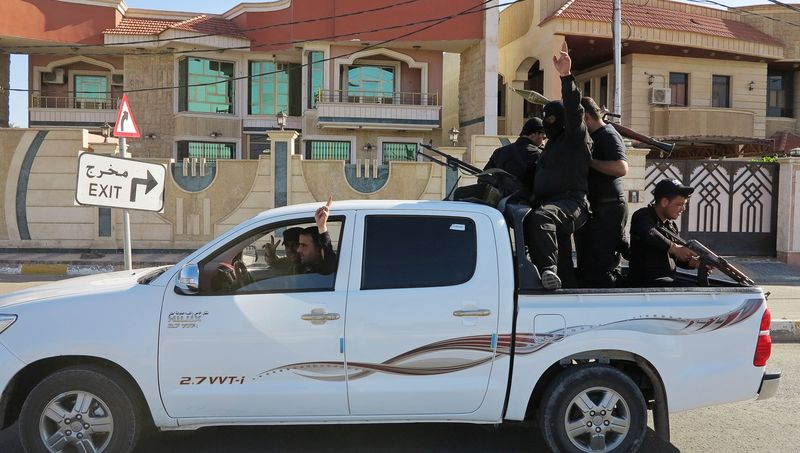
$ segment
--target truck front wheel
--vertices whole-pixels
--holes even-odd
[[[107,370],[91,367],[74,367],[58,371],[43,379],[29,394],[22,408],[19,420],[19,435],[24,450],[29,453],[86,452],[127,453],[133,450],[140,430],[140,420],[136,415],[136,409],[123,380]]]
[[[617,369],[606,365],[589,364],[570,367],[555,378],[546,391],[540,415],[540,424],[543,436],[549,447],[556,452],[612,452],[616,453],[637,451],[645,436],[647,412],[644,397],[635,383],[626,375]]]

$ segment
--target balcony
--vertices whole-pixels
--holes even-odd
[[[725,108],[699,107],[652,107],[650,111],[650,134],[656,137],[754,137],[754,113],[750,111]]]
[[[107,122],[112,125],[116,119],[116,113],[119,103],[119,99],[93,99],[69,97],[61,97],[32,95],[30,100],[29,117],[29,123],[31,127],[68,127],[75,128],[86,127],[90,128],[98,127]]]
[[[317,96],[318,126],[322,128],[346,128],[412,130],[428,131],[440,128],[441,105],[438,93],[376,92],[345,90],[320,90]]]

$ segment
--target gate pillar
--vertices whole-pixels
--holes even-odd
[[[777,159],[780,166],[778,206],[777,238],[776,249],[778,259],[788,264],[800,266],[800,158],[795,157]]]

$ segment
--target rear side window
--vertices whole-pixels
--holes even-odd
[[[475,224],[471,219],[456,217],[385,216],[366,216],[365,239],[361,289],[415,288],[423,287],[451,286],[467,282],[472,278],[476,266],[477,244]]]

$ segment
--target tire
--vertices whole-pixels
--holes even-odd
[[[103,368],[86,366],[65,368],[50,375],[37,384],[25,400],[19,418],[19,438],[26,453],[39,453],[95,451],[99,453],[129,453],[134,449],[141,429],[142,417],[137,417],[137,408],[130,395],[134,395],[125,379],[117,374]]]
[[[647,425],[646,403],[640,389],[629,377],[617,369],[606,365],[589,364],[569,367],[554,379],[547,389],[540,414],[540,427],[545,441],[553,452],[566,452],[577,453],[600,451],[617,453],[637,451],[644,439]],[[612,402],[609,398],[617,400]]]

